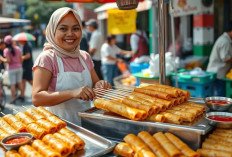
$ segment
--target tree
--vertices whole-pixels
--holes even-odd
[[[72,5],[71,3],[67,3],[63,1],[57,1],[51,2],[53,1],[34,0],[27,0],[27,7],[25,15],[26,15],[27,19],[29,19],[34,23],[38,24],[43,23],[48,23],[50,17],[53,12],[57,9],[61,7],[72,7]]]

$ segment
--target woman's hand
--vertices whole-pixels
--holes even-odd
[[[95,88],[109,89],[113,88],[112,87],[107,81],[101,80],[97,82],[96,83],[94,87]]]
[[[96,96],[95,95],[92,89],[87,86],[82,86],[84,87],[78,88],[73,90],[73,98],[75,98],[87,101],[90,100],[94,100],[92,99]]]

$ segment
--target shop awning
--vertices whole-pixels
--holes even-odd
[[[30,25],[31,20],[30,22],[30,20],[22,19],[11,18],[5,17],[0,17],[0,28],[14,27],[25,26]]]
[[[106,10],[110,9],[114,9],[118,8],[117,4],[115,3],[107,3],[103,5],[102,5],[94,10],[94,12],[98,13],[98,19],[100,20],[109,18],[108,17]],[[152,1],[148,0],[144,0],[143,2],[139,2],[137,9],[136,7],[137,12],[146,11],[144,10],[149,10],[152,6]]]

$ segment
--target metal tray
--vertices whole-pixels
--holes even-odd
[[[67,124],[67,128],[69,129],[75,133],[82,139],[83,139],[86,145],[85,144],[84,150],[79,151],[76,153],[72,155],[69,156],[72,157],[95,157],[102,156],[110,152],[114,149],[115,143],[107,139],[92,132],[82,127],[76,125],[65,120],[64,120]],[[4,149],[1,146],[0,148],[0,157],[3,157],[5,153]]]
[[[207,120],[203,116],[198,119],[193,123],[187,123],[180,125],[165,123],[145,121],[135,121],[127,119],[113,113],[101,110],[94,107],[83,112],[79,112],[78,114],[81,118],[82,126],[96,133],[114,141],[120,142],[127,134],[132,133],[137,134],[141,131],[147,131],[152,134],[160,131],[165,132],[170,132],[176,135],[189,145],[192,149],[196,150],[196,149],[201,147],[201,143],[205,136],[212,130],[212,126],[209,125]]]

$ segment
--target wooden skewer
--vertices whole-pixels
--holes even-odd
[[[29,109],[23,105],[22,107],[26,109]]]
[[[15,109],[13,109],[16,113],[20,112]]]
[[[6,115],[2,112],[0,112],[1,114],[5,116]]]
[[[100,96],[105,97],[103,96],[114,97],[123,98],[127,95],[122,95],[114,93],[116,94],[116,95],[109,93],[103,93],[96,91],[96,95],[98,96]],[[100,95],[98,95],[98,94],[99,94]]]
[[[93,88],[93,90],[97,90],[108,91],[114,91],[127,92],[131,92],[131,90],[117,89],[107,89],[97,88]]]
[[[130,92],[119,91],[115,90],[111,91],[107,91],[99,89],[94,89],[94,92],[101,92],[103,94],[108,93],[113,94],[126,96],[124,95],[127,94],[127,95],[132,93]]]

